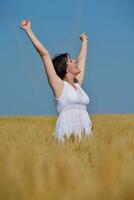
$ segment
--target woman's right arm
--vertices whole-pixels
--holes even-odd
[[[23,20],[20,25],[20,26],[27,34],[35,48],[41,57],[43,61],[45,69],[47,75],[48,81],[50,85],[53,89],[56,88],[57,85],[61,84],[62,80],[58,77],[56,73],[50,56],[47,50],[37,38],[35,35],[32,30],[30,21],[26,20]]]

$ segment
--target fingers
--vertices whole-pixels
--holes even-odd
[[[25,27],[28,23],[28,20],[27,19],[23,20],[25,21],[24,25]]]
[[[88,40],[88,37],[86,33],[84,32],[80,35],[80,39],[83,41],[84,40]]]
[[[86,32],[83,32],[83,34],[82,32],[80,36],[87,36]]]
[[[26,19],[22,21],[20,25],[21,27],[26,26],[28,26],[26,25],[30,22]]]

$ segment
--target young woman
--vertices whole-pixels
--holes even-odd
[[[89,97],[84,91],[81,86],[84,78],[85,66],[87,54],[87,48],[88,38],[86,33],[82,33],[80,37],[82,43],[79,54],[77,59],[72,59],[69,53],[64,53],[57,56],[52,60],[47,50],[36,37],[32,30],[31,24],[29,20],[26,19],[21,22],[20,26],[27,34],[40,56],[44,64],[45,70],[48,80],[48,82],[53,91],[54,96],[54,100],[57,110],[59,114],[58,119],[56,123],[55,133],[54,134],[58,141],[64,143],[65,139],[73,135],[77,139],[78,143],[84,136],[88,136],[92,135],[92,123],[88,114],[87,109],[87,105],[89,102]]]

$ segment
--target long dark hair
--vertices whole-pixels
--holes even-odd
[[[64,53],[62,54],[56,55],[52,60],[54,67],[55,70],[57,75],[63,80],[64,79],[67,72],[67,60],[69,56],[70,58],[70,54],[68,53]],[[79,81],[75,78],[74,77],[74,82],[76,83]]]

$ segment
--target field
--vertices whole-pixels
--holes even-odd
[[[91,115],[91,119],[93,123],[93,134],[88,141],[86,138],[82,143],[78,144],[72,140],[68,140],[64,145],[58,144],[54,139],[53,134],[57,116],[32,116],[0,117],[0,200],[90,200],[110,200],[114,199],[129,200],[134,199],[134,126],[134,115]]]

